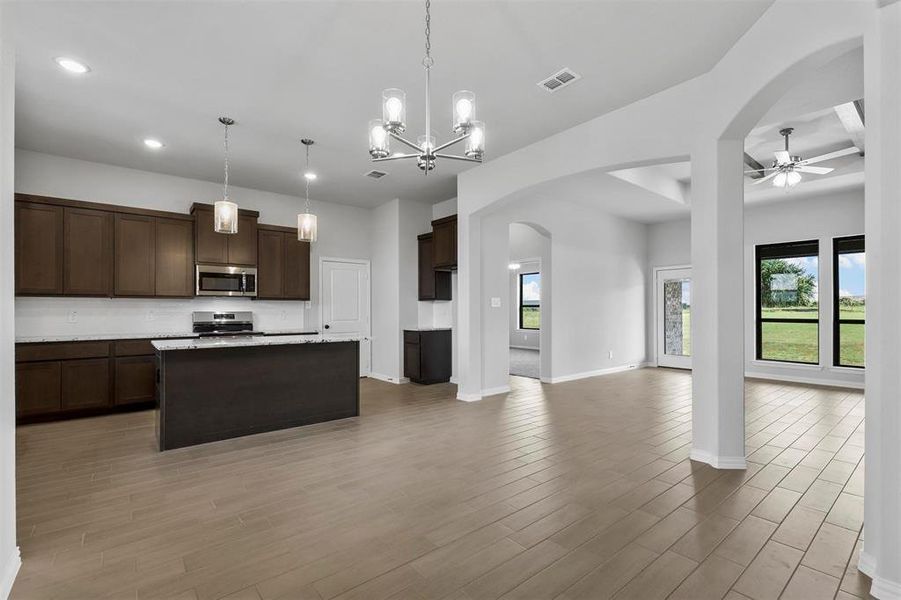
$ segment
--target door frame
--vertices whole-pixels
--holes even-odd
[[[365,374],[361,372],[361,376],[368,375],[371,370],[371,342],[368,340],[371,338],[372,316],[372,303],[371,294],[372,290],[371,271],[371,264],[369,259],[357,259],[337,257],[318,256],[318,277],[319,281],[318,312],[320,334],[323,334],[323,310],[324,304],[323,285],[324,279],[322,275],[324,271],[323,267],[325,262],[333,262],[360,265],[365,267],[367,286],[367,293],[369,305],[369,317],[367,321],[367,329],[364,334],[367,340],[360,342],[361,346],[361,351],[369,354],[369,358]]]
[[[682,265],[674,265],[655,267],[653,269],[653,290],[654,288],[653,297],[654,333],[653,337],[654,341],[654,367],[660,367],[660,358],[662,345],[660,324],[660,304],[659,283],[661,275],[668,271],[685,270],[692,270],[691,264],[684,264]],[[689,365],[688,369],[692,369]]]

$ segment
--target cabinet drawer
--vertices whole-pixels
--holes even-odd
[[[72,342],[24,344],[16,346],[16,362],[27,362],[92,358],[104,358],[109,356],[110,343],[106,341],[100,342]]]
[[[114,352],[117,357],[154,355],[155,351],[150,340],[122,340],[114,342]]]
[[[405,344],[420,344],[420,333],[417,331],[409,331],[405,330],[403,340]]]

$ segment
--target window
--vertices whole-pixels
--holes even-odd
[[[834,291],[833,364],[837,366],[854,367],[861,368],[865,366],[864,355],[864,338],[866,303],[865,290],[865,258],[864,235],[834,239],[833,246]]]
[[[519,328],[523,329],[536,330],[540,329],[540,273],[523,273],[519,275]]]
[[[819,364],[818,258],[818,240],[758,246],[756,254],[756,271],[757,315],[756,323],[757,359],[762,360],[812,364]]]

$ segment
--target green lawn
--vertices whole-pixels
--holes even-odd
[[[540,307],[522,307],[522,329],[540,329]]]

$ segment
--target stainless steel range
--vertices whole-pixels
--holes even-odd
[[[253,335],[253,313],[249,311],[219,312],[213,311],[196,311],[192,313],[193,331],[202,337],[215,336]]]

